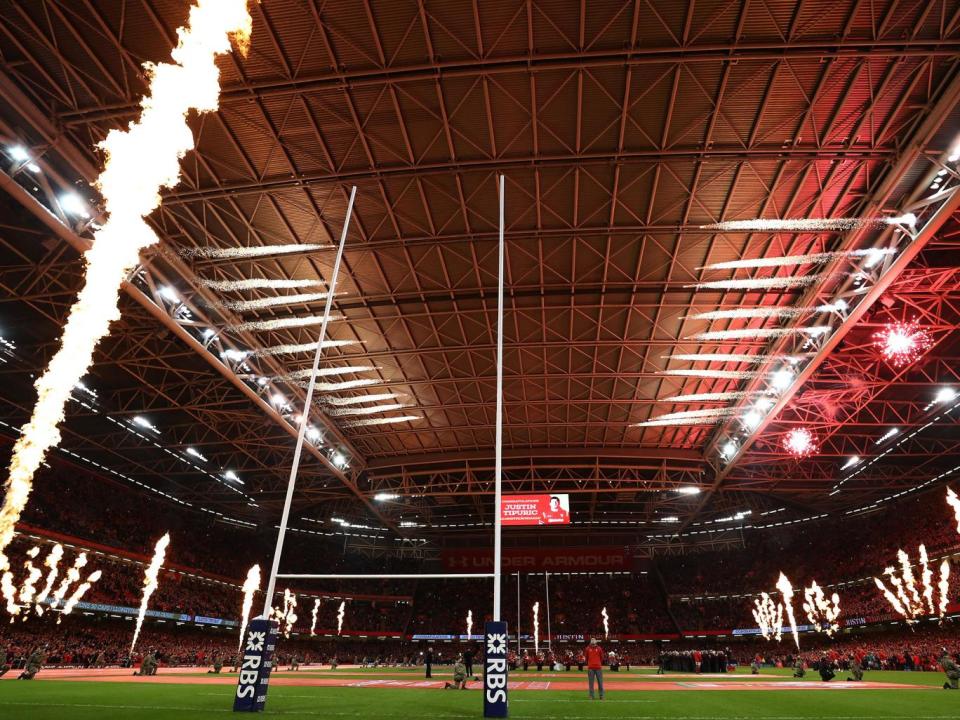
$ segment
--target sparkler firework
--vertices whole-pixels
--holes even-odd
[[[759,373],[752,371],[735,371],[704,369],[670,369],[662,371],[662,374],[677,376],[700,377],[707,377],[723,379],[749,379],[757,377]]]
[[[350,421],[342,423],[341,426],[346,428],[355,427],[360,427],[373,426],[404,423],[415,421],[422,419],[420,416],[408,415],[403,416],[382,418],[374,418]]]
[[[323,323],[323,315],[311,316],[282,318],[244,322],[230,327],[233,332],[264,331],[319,325]],[[344,319],[343,315],[331,314],[328,321],[338,321]]]
[[[314,287],[326,287],[325,283],[318,280],[309,280],[252,278],[240,280],[217,280],[201,279],[199,284],[211,289],[224,292],[239,291],[254,289],[294,289]]]
[[[164,562],[166,550],[170,541],[170,534],[165,534],[156,544],[152,560],[145,570],[143,585],[143,592],[134,634],[130,649],[131,656],[135,648],[149,603],[150,598],[157,588],[159,583],[159,572]]]
[[[790,318],[812,313],[825,313],[834,312],[843,308],[833,304],[823,304],[813,308],[791,307],[749,307],[705,312],[696,314],[688,317],[695,320],[743,319],[750,318]]]
[[[367,415],[398,410],[409,406],[405,404],[394,403],[390,404],[366,407],[329,408],[326,412],[326,414],[333,417],[346,416]]]
[[[273,346],[256,350],[251,354],[255,357],[261,357],[292,354],[296,354],[306,352],[315,352],[317,349],[317,342],[312,343],[296,344],[288,344]],[[347,340],[323,340],[322,349],[340,347],[356,344],[359,341]]]
[[[194,145],[193,136],[185,118],[190,109],[205,112],[217,110],[220,87],[216,56],[229,52],[231,35],[244,50],[252,26],[246,0],[199,0],[190,10],[189,25],[178,30],[178,45],[172,52],[173,62],[147,66],[150,79],[149,94],[141,100],[141,118],[123,130],[111,130],[100,145],[108,160],[97,181],[108,218],[96,232],[93,245],[85,254],[85,282],[68,316],[59,350],[36,383],[37,403],[14,448],[0,519],[0,571],[9,567],[5,551],[13,537],[14,527],[28,501],[35,473],[48,450],[60,442],[59,426],[72,390],[90,368],[95,347],[119,315],[118,303],[120,286],[138,261],[140,251],[159,240],[144,220],[160,203],[159,189],[173,187],[179,182],[180,160]]]
[[[776,587],[780,592],[783,599],[783,603],[795,642],[796,647],[799,651],[799,638],[795,616],[793,608],[793,599],[794,591],[792,585],[786,576],[781,571]]]
[[[778,277],[766,278],[753,278],[737,279],[703,282],[687,286],[698,289],[758,290],[773,289],[790,289],[808,286],[821,279],[825,279],[826,274],[816,274],[814,275]]]
[[[342,366],[336,367],[318,368],[317,373],[317,377],[327,377],[351,373],[368,372],[377,369],[375,366],[363,365],[353,365],[349,366]],[[309,369],[294,371],[284,375],[271,378],[274,382],[285,382],[293,380],[302,380],[310,377],[313,371]],[[248,379],[253,379],[258,376],[252,376],[244,375],[243,378]]]
[[[894,248],[868,248],[851,251],[827,252],[788,256],[747,259],[710,264],[699,269],[713,270],[722,269],[737,269],[771,267],[780,267],[789,265],[820,264],[843,257],[857,257],[866,256],[871,258],[896,253]]]
[[[900,216],[864,218],[849,217],[843,218],[813,218],[769,219],[761,218],[729,221],[700,226],[701,229],[732,232],[745,231],[768,232],[802,232],[847,231],[867,226],[880,227],[899,224],[913,226],[917,219],[911,212]]]
[[[606,607],[604,607],[601,612],[605,636],[605,639],[609,639],[609,619]]]
[[[252,607],[255,592],[260,589],[261,579],[261,570],[259,564],[256,564],[249,569],[244,583],[242,587],[243,596],[241,618],[240,637],[238,651],[242,650],[242,646]]]
[[[658,418],[635,424],[633,427],[658,427],[681,426],[713,425],[720,422],[724,416],[718,415],[716,416],[695,416],[662,420]]]
[[[822,632],[831,637],[840,630],[837,621],[840,613],[839,595],[834,592],[828,600],[819,585],[814,580],[811,585],[804,589],[804,601],[802,606],[811,625],[813,625],[817,632]]]
[[[534,603],[532,608],[533,612],[533,625],[534,631],[535,653],[539,653],[539,601]]]
[[[322,404],[334,406],[348,406],[370,402],[379,402],[392,399],[399,397],[399,393],[380,393],[376,394],[364,395],[349,397],[333,397],[331,396],[319,398]]]
[[[665,398],[665,402],[683,403],[704,402],[723,402],[742,399],[749,396],[752,393],[745,391],[730,391],[728,392],[706,393],[697,393],[673,396]]]
[[[345,614],[346,601],[342,601],[339,607],[337,616],[338,626],[337,632],[338,636],[342,634],[342,631]]]
[[[218,302],[220,307],[239,312],[263,309],[280,306],[318,302],[327,298],[328,293],[320,292],[316,293],[306,293],[286,295],[248,300]]]
[[[956,494],[952,488],[947,488],[947,503],[953,508],[957,524],[957,530],[960,534],[960,497]]]
[[[792,356],[774,355],[753,355],[738,353],[720,353],[709,352],[705,353],[678,354],[669,356],[660,356],[664,359],[683,361],[700,362],[737,362],[763,364],[777,363],[793,359]]]
[[[802,333],[814,336],[823,334],[830,330],[829,326],[820,325],[816,326],[775,328],[760,327],[756,328],[744,328],[725,330],[700,332],[684,339],[692,340],[720,340],[756,338],[760,339],[773,338]]]
[[[335,392],[343,390],[347,390],[381,384],[381,380],[374,378],[364,378],[352,380],[332,383],[327,383],[315,382],[315,390],[319,392]],[[306,388],[307,382],[302,383],[298,382],[293,384]]]
[[[310,253],[334,249],[333,246],[316,244],[280,244],[262,246],[227,248],[203,247],[181,248],[177,250],[182,257],[206,259],[238,259],[259,258],[264,256],[300,253]],[[229,0],[235,4],[237,0]],[[245,0],[240,0],[245,4]]]
[[[311,616],[311,620],[310,635],[313,636],[315,635],[315,630],[317,622],[319,608],[321,603],[321,599],[316,598],[312,609]]]

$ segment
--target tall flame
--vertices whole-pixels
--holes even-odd
[[[466,621],[466,632],[468,641],[472,635],[473,619],[472,610],[468,610]]]
[[[130,649],[130,655],[134,651],[150,599],[157,588],[159,583],[159,572],[163,564],[167,547],[170,541],[170,534],[166,534],[156,543],[153,558],[145,571],[143,585],[143,592],[134,634]]]
[[[603,607],[601,612],[604,630],[605,635],[605,639],[609,639],[609,618],[606,607]]]
[[[799,651],[799,639],[796,621],[793,608],[793,599],[794,591],[792,585],[786,576],[781,572],[776,586],[783,598],[783,603],[795,642],[797,648]]]
[[[947,488],[947,501],[954,511],[957,524],[957,530],[960,534],[960,496],[951,488]]]
[[[533,604],[533,622],[534,632],[535,652],[539,653],[539,603],[538,601]]]
[[[97,181],[108,217],[85,256],[85,281],[64,327],[61,346],[35,385],[38,397],[30,421],[24,426],[14,447],[3,506],[0,510],[0,572],[10,565],[4,552],[12,540],[15,525],[29,500],[34,475],[49,449],[60,442],[59,428],[70,393],[92,363],[94,349],[108,331],[111,322],[119,318],[118,298],[120,287],[138,261],[140,250],[158,242],[157,236],[144,220],[160,203],[159,189],[175,187],[179,180],[181,159],[194,145],[193,135],[185,119],[189,109],[205,112],[217,110],[220,86],[215,56],[229,52],[231,33],[245,46],[252,24],[245,0],[200,0],[190,11],[189,26],[178,30],[179,43],[172,53],[173,62],[147,66],[150,77],[149,94],[141,100],[142,115],[124,131],[112,129],[100,146],[108,159]]]
[[[928,554],[924,544],[919,545],[922,593],[918,591],[909,556],[901,549],[897,554],[900,565],[899,577],[894,567],[887,567],[884,571],[894,589],[890,590],[880,578],[874,578],[875,584],[895,611],[903,617],[908,624],[913,624],[926,613],[937,616],[942,623],[949,601],[949,582],[950,568],[948,560],[943,560],[939,569],[939,577],[935,593],[933,582],[933,572],[930,567]],[[936,592],[940,595],[935,603]]]
[[[828,600],[823,591],[816,581],[812,581],[812,585],[804,589],[804,600],[802,606],[810,623],[816,631],[825,633],[828,637],[832,637],[840,629],[837,620],[840,614],[840,603],[838,594],[834,592]]]
[[[29,607],[33,602],[36,591],[36,583],[40,578],[42,574],[42,570],[34,565],[32,561],[39,555],[40,547],[33,547],[27,553],[27,559],[24,564],[24,568],[27,572],[27,575],[19,590],[19,601],[22,606]],[[30,616],[26,615],[24,621]]]
[[[260,589],[261,579],[261,570],[259,564],[255,564],[248,571],[246,579],[242,587],[243,596],[239,646],[238,651],[242,649],[246,628],[249,622],[250,613],[252,608],[255,592]]]
[[[51,609],[56,609],[63,600],[70,586],[79,581],[80,577],[80,570],[85,567],[88,561],[86,553],[80,553],[75,560],[73,566],[71,566],[55,592],[51,604]]]
[[[339,636],[342,632],[343,623],[345,615],[345,610],[346,602],[342,601],[339,607],[337,616],[338,626],[337,632]]]
[[[312,617],[310,631],[310,635],[314,637],[318,617],[318,613],[321,602],[320,598],[316,598],[312,610]]]

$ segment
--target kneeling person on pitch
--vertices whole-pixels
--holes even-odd
[[[458,656],[457,662],[454,664],[453,671],[453,682],[446,682],[443,689],[467,689],[467,669],[462,656]]]
[[[941,648],[942,655],[940,659],[940,664],[945,673],[948,681],[944,683],[943,688],[948,690],[959,689],[958,684],[960,684],[960,669],[945,647]]]

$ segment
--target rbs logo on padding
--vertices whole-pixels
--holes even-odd
[[[508,639],[506,622],[487,622],[485,630],[484,695],[484,717],[506,717],[508,700],[508,663],[507,659]]]

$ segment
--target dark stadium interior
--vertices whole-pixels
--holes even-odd
[[[441,574],[493,555],[496,438],[497,176],[505,175],[506,223],[502,477],[503,494],[569,495],[570,525],[503,528],[504,556],[530,560],[523,572],[504,567],[503,617],[530,640],[533,602],[549,602],[553,658],[574,663],[606,611],[621,663],[652,664],[665,653],[728,652],[731,660],[794,666],[796,649],[733,631],[756,628],[753,602],[786,572],[800,596],[813,580],[843,599],[839,637],[805,633],[801,655],[812,663],[826,650],[841,668],[855,655],[869,667],[937,669],[942,647],[960,653],[960,528],[945,497],[960,464],[960,3],[839,0],[680,1],[570,0],[264,0],[254,3],[250,54],[223,55],[221,109],[188,118],[197,146],[182,162],[183,178],[147,221],[159,237],[120,289],[120,313],[67,407],[60,443],[47,456],[7,554],[18,574],[32,546],[87,553],[103,575],[71,617],[0,618],[0,648],[17,668],[41,645],[51,666],[137,665],[149,648],[168,666],[233,662],[247,568],[270,569],[306,392],[290,375],[311,369],[312,353],[271,353],[268,348],[317,342],[317,326],[249,330],[239,324],[323,313],[325,299],[239,310],[230,303],[276,298],[280,289],[215,290],[209,283],[249,279],[329,281],[333,250],[244,258],[203,258],[196,249],[337,243],[352,185],[358,190],[330,322],[321,367],[359,366],[332,379],[358,383],[315,400],[290,515],[281,572],[311,574]],[[0,0],[0,457],[5,469],[85,276],[83,254],[103,216],[94,182],[105,159],[96,143],[136,119],[148,79],[142,64],[168,58],[189,0]],[[474,643],[457,637],[493,618],[491,580],[486,579],[280,579],[298,597],[297,620],[280,650],[282,661],[416,664],[433,641],[443,664]],[[920,546],[953,570],[945,619],[930,617],[909,628],[872,579]],[[896,223],[870,222],[839,231],[716,230],[701,226],[751,218],[887,218],[914,211],[914,235]],[[130,655],[131,609],[139,606],[144,568],[164,532],[172,538],[139,649]],[[880,354],[874,338],[895,323],[916,323],[929,345],[899,367]],[[709,264],[820,253],[832,259],[722,271]],[[377,394],[397,406],[380,414],[350,415],[335,400]],[[641,425],[668,413],[717,410],[708,423]],[[776,365],[756,358],[797,359],[775,394],[768,389]],[[816,439],[813,453],[792,453],[783,443],[799,429]],[[57,198],[81,195],[94,217],[73,217]],[[782,279],[768,287],[713,287],[711,281]],[[876,265],[853,251],[892,248]],[[13,147],[28,148],[35,171],[14,156]],[[363,426],[356,418],[414,418]],[[768,317],[736,316],[742,308],[766,309]],[[816,282],[790,286],[790,278],[816,273]],[[748,424],[757,397],[772,399]],[[749,328],[787,330],[736,338]],[[723,352],[710,362],[676,358]],[[606,552],[617,567],[590,564]]]

